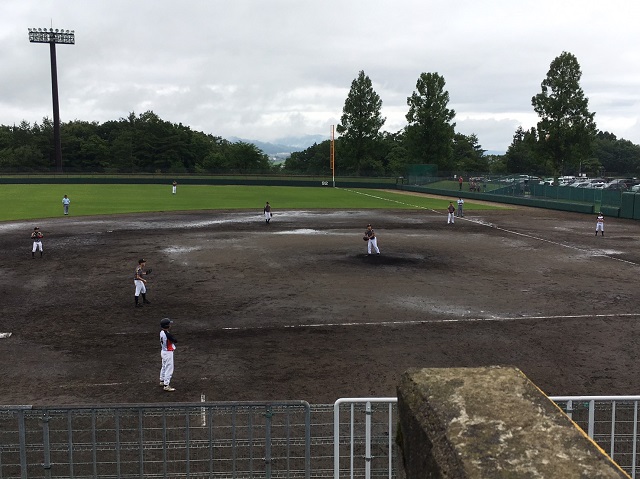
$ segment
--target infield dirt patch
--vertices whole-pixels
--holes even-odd
[[[208,401],[304,399],[313,404],[330,403],[341,397],[395,396],[399,376],[409,367],[516,365],[548,395],[627,395],[639,393],[637,279],[640,262],[640,222],[607,218],[604,238],[595,236],[595,217],[530,208],[472,212],[448,226],[443,212],[412,210],[329,211],[278,211],[274,204],[275,216],[268,227],[256,213],[219,211],[114,216],[94,218],[64,217],[37,222],[44,234],[44,256],[32,259],[30,236],[34,222],[0,223],[2,318],[0,331],[13,333],[0,341],[3,360],[3,404],[72,404],[194,402],[204,393]],[[162,317],[172,317],[178,344],[172,394],[159,388],[159,322]],[[144,257],[152,269],[147,297],[153,304],[135,310],[133,276],[138,259]],[[382,256],[367,257],[362,235],[368,222],[373,224]]]

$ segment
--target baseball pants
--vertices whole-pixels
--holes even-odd
[[[34,241],[33,244],[32,252],[36,252],[38,249],[41,253],[43,251],[42,242],[40,241]]]
[[[134,280],[135,288],[135,295],[136,297],[140,295],[141,294],[146,294],[146,287],[143,281],[139,280]]]
[[[373,237],[375,238],[369,239],[367,247],[368,254],[371,254],[372,252],[372,247],[378,255],[380,252],[380,251],[377,245],[377,238]]]
[[[165,386],[169,385],[174,371],[174,364],[173,351],[161,351],[161,355],[162,365],[160,372],[160,380]]]
[[[453,213],[448,213],[448,217],[447,224],[456,222],[455,221],[455,214]]]

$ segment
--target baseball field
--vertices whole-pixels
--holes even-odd
[[[640,222],[615,218],[605,220],[605,236],[595,236],[595,217],[549,210],[467,202],[464,216],[448,226],[445,207],[457,198],[436,198],[375,190],[280,188],[180,187],[174,197],[169,187],[120,187],[75,185],[66,190],[5,185],[1,190],[3,207],[0,227],[2,318],[3,394],[1,404],[71,404],[197,402],[203,393],[209,401],[301,399],[314,403],[330,403],[341,397],[394,396],[399,376],[409,367],[516,365],[548,395],[631,395],[639,392],[637,279],[640,263]],[[159,388],[159,322],[164,316],[175,320],[171,331],[178,339],[171,393]],[[147,280],[149,305],[134,309],[133,273],[140,257],[154,270]],[[368,222],[373,225],[382,255],[368,257],[362,235]],[[32,258],[30,235],[36,225],[44,233],[44,255]],[[274,217],[267,226],[261,212],[266,200],[272,204]],[[62,216],[62,194],[71,197],[70,216]]]

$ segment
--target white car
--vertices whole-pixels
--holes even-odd
[[[554,178],[546,178],[542,180],[538,183],[541,185],[553,186],[554,184]]]
[[[588,185],[591,185],[591,182],[587,181],[575,181],[568,186],[572,187],[585,188],[591,187]]]
[[[640,192],[640,184],[638,184],[631,187],[630,191],[636,193]]]

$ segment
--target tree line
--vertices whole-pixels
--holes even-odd
[[[403,176],[413,164],[432,164],[441,172],[508,174],[525,173],[543,176],[583,173],[593,176],[608,174],[640,175],[640,147],[609,132],[599,131],[580,83],[582,73],[576,57],[572,53],[564,52],[552,61],[539,93],[532,97],[531,104],[539,119],[537,125],[527,130],[518,127],[505,155],[487,155],[475,134],[465,135],[456,131],[455,111],[449,108],[449,95],[444,77],[435,72],[421,74],[411,95],[407,97],[406,127],[395,133],[381,131],[386,119],[381,116],[382,100],[373,87],[372,81],[362,70],[353,81],[336,130],[339,136],[335,141],[336,175]],[[230,174],[279,174],[330,175],[330,140],[325,141],[293,154],[282,164],[273,164],[264,152],[251,143],[230,141],[161,119],[152,110],[138,115],[132,112],[126,118],[100,123],[75,120],[60,125],[64,170],[70,172],[136,173],[141,172]],[[40,124],[23,121],[17,126],[0,125],[0,171],[52,171],[54,167],[53,123],[46,117]]]
[[[487,155],[475,134],[467,135],[456,132],[455,111],[448,107],[449,95],[445,88],[445,79],[437,73],[422,73],[417,81],[415,90],[407,99],[407,126],[395,134],[380,131],[386,120],[381,115],[382,100],[373,88],[370,78],[361,70],[352,83],[337,130],[341,135],[335,144],[336,166],[338,174],[383,175],[403,175],[412,164],[434,164],[440,172],[469,172],[498,174],[525,173],[543,176],[584,173],[594,176],[608,174],[640,174],[640,147],[609,132],[598,131],[594,119],[595,113],[589,111],[588,101],[580,85],[581,69],[576,57],[572,53],[564,52],[552,61],[546,77],[541,84],[541,92],[532,97],[531,104],[539,119],[537,125],[528,131],[519,126],[505,155]],[[330,145],[328,141],[291,155],[283,169],[293,172],[320,173],[326,171]]]
[[[164,121],[151,111],[137,115],[132,112],[125,118],[100,124],[96,122],[76,121],[61,124],[60,129],[63,156],[64,172],[138,173],[142,172],[185,173],[259,173],[270,173],[274,168],[267,155],[253,144],[244,142],[231,142],[220,137],[193,130],[187,126]],[[0,126],[0,170],[21,172],[30,171],[53,171],[55,163],[53,144],[53,122],[46,118],[40,124],[23,121],[17,126]]]

